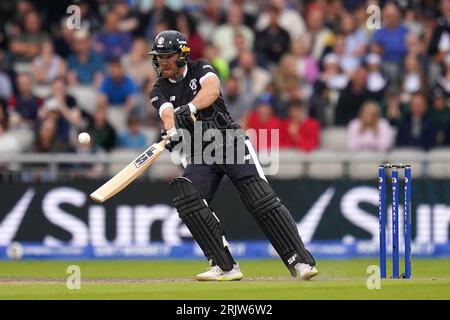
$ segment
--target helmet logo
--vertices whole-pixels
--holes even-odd
[[[161,37],[157,39],[157,43],[160,45],[164,44],[165,39],[162,37]]]

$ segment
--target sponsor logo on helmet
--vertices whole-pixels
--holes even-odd
[[[165,39],[162,37],[161,37],[157,39],[157,43],[160,45],[164,44]]]

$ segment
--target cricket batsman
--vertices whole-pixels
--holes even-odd
[[[292,216],[267,182],[252,145],[239,126],[230,116],[220,90],[220,80],[210,64],[204,60],[190,61],[186,38],[179,31],[169,30],[159,33],[156,37],[151,52],[153,65],[158,75],[158,79],[151,92],[150,101],[158,111],[163,123],[162,137],[169,140],[167,147],[171,152],[178,145],[191,146],[189,160],[182,164],[185,168],[184,175],[169,182],[169,188],[174,195],[173,201],[180,218],[184,222],[211,265],[206,272],[197,275],[198,281],[224,281],[239,280],[243,278],[243,274],[230,252],[223,227],[209,204],[212,200],[223,177],[228,176],[239,192],[241,198],[247,209],[256,220],[293,277],[308,280],[317,275],[316,262],[302,241]],[[193,161],[195,153],[210,147],[211,143],[215,144],[214,157],[235,161]],[[212,129],[223,135],[224,139],[217,139],[213,142],[205,142],[206,139],[195,139],[196,135],[193,130],[199,130],[203,134]],[[230,129],[238,133],[229,137]],[[243,161],[237,161],[241,155]],[[227,157],[231,154],[237,156]]]

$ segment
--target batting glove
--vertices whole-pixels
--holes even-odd
[[[195,105],[191,103],[189,103],[189,104],[181,106],[175,109],[174,114],[175,125],[177,129],[187,129],[191,134],[194,130],[195,114],[197,111],[197,109]]]
[[[175,146],[181,142],[182,142],[182,136],[178,134],[177,130],[174,128],[168,130],[162,129],[160,134],[162,139],[166,139],[169,141],[168,142],[165,147],[170,151],[171,153]]]

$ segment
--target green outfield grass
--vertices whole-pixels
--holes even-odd
[[[327,260],[318,262],[319,276],[312,281],[306,282],[292,280],[279,260],[242,260],[240,264],[246,279],[240,282],[200,283],[193,280],[194,275],[204,270],[207,265],[202,261],[24,261],[0,262],[0,299],[227,299],[406,299],[450,299],[450,260],[437,259],[435,260],[414,260],[413,265],[413,280],[383,280],[379,290],[368,290],[366,283],[369,276],[366,272],[368,266],[377,264],[377,260],[367,260],[335,261]],[[78,265],[81,269],[81,290],[68,290],[66,284],[68,265]]]

